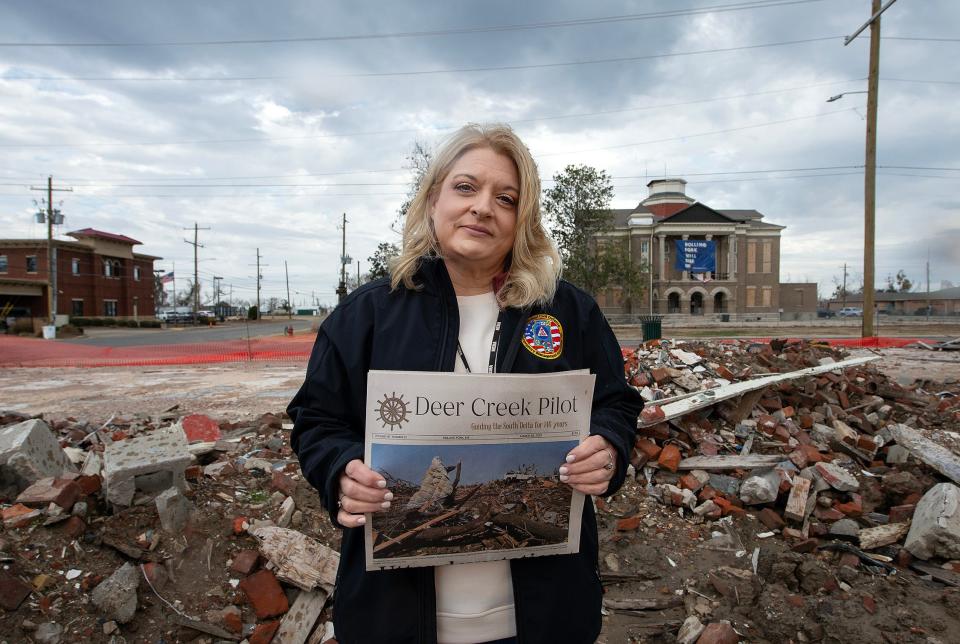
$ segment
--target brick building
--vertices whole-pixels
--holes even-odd
[[[960,287],[953,287],[932,291],[928,293],[922,291],[902,293],[876,292],[874,298],[877,311],[883,313],[894,315],[926,315],[928,304],[931,316],[960,316]],[[862,307],[863,303],[863,293],[850,294],[844,299],[832,299],[827,302],[825,308],[836,311],[845,306]]]
[[[55,300],[56,311],[59,316],[141,318],[154,316],[154,287],[153,264],[159,257],[132,252],[133,247],[142,243],[126,236],[87,228],[67,233],[77,241],[54,240],[57,290]],[[0,239],[0,311],[10,310],[42,320],[49,318],[48,299],[49,280],[47,239]]]
[[[634,209],[613,209],[614,227],[608,237],[628,244],[632,262],[645,277],[646,291],[639,299],[624,298],[618,287],[597,295],[598,304],[613,321],[629,321],[639,315],[653,313],[667,316],[673,320],[703,318],[719,321],[792,320],[816,317],[816,283],[781,283],[779,273],[781,232],[786,227],[763,221],[764,216],[756,210],[718,210],[696,201],[685,194],[686,180],[676,178],[649,181],[649,195]],[[699,272],[682,269],[677,254],[685,254],[698,245],[705,251],[703,262],[698,259]]]

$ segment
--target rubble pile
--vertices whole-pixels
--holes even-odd
[[[659,531],[666,517],[678,517],[702,530],[694,541],[735,555],[752,585],[740,589],[737,604],[761,601],[755,575],[767,573],[763,583],[781,583],[785,590],[815,595],[833,592],[850,593],[857,573],[886,576],[909,570],[951,586],[960,586],[960,413],[960,385],[955,378],[947,383],[897,382],[863,361],[852,365],[844,350],[809,343],[773,341],[767,344],[746,341],[655,343],[624,352],[626,376],[646,400],[631,461],[633,480],[615,498],[597,503],[601,514],[616,520],[612,542],[621,546],[637,528]],[[711,613],[695,610],[702,597],[690,596],[685,615],[679,614],[669,630],[683,641],[724,641],[696,639],[708,624],[697,621]],[[824,634],[799,628],[789,636],[817,642]],[[713,593],[731,591],[719,572],[711,575]],[[616,558],[607,568],[613,579],[623,566]],[[779,537],[786,548],[769,547]]]
[[[0,513],[2,517],[0,588],[0,631],[7,641],[225,641],[317,643],[333,641],[327,599],[332,595],[338,561],[338,533],[331,528],[314,490],[303,478],[289,445],[289,428],[278,415],[265,414],[247,423],[218,422],[203,415],[180,416],[175,408],[157,417],[112,418],[101,426],[71,418],[50,423],[14,412],[0,412]]]

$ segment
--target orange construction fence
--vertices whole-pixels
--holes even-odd
[[[105,367],[179,365],[258,361],[284,361],[305,362],[309,357],[315,337],[314,333],[289,337],[283,336],[187,344],[149,345],[125,347],[101,347],[72,342],[56,341],[10,336],[0,336],[0,367]],[[902,347],[918,342],[918,338],[875,337],[871,338],[833,338],[813,341],[851,348],[883,348]],[[722,342],[742,341],[768,343],[771,338],[746,338],[735,340],[711,340]]]
[[[0,335],[0,367],[101,367],[179,365],[256,361],[306,361],[310,354],[315,337],[312,333],[293,337],[277,336],[262,338],[186,344],[150,345],[123,347],[106,347],[86,345],[79,343]]]

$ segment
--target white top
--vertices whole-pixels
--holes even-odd
[[[497,561],[440,566],[434,568],[435,574],[437,616],[437,638],[439,644],[470,644],[513,637],[516,633],[512,583],[509,561]],[[473,373],[487,373],[494,330],[499,311],[493,291],[481,295],[457,297],[460,321],[459,342]],[[458,354],[455,365],[455,373],[467,373]]]

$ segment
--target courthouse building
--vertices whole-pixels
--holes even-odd
[[[715,209],[686,195],[686,181],[680,178],[653,180],[648,183],[649,195],[634,209],[613,209],[614,227],[608,236],[628,244],[632,263],[644,277],[645,293],[639,298],[626,298],[619,287],[595,295],[605,313],[614,322],[633,321],[640,315],[655,313],[674,320],[709,319],[719,321],[770,321],[815,318],[817,300],[816,283],[780,283],[780,245],[783,226],[764,221],[764,216],[756,210]]]
[[[161,257],[132,252],[133,247],[142,243],[127,236],[87,228],[68,233],[75,241],[54,240],[57,291],[55,295],[56,311],[59,316],[144,318],[154,316],[154,294],[153,263]],[[47,239],[0,239],[0,313],[44,320],[49,318],[48,297],[50,282]]]

